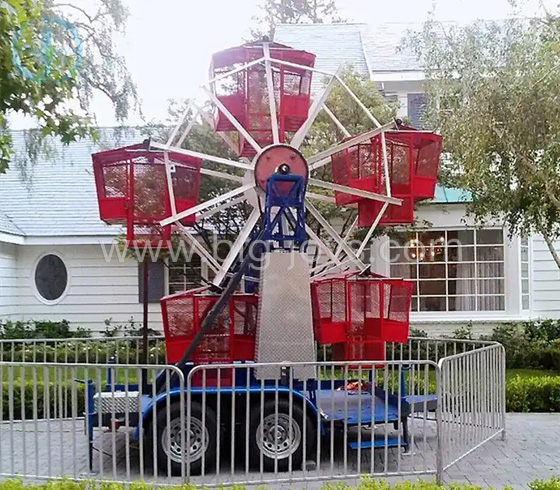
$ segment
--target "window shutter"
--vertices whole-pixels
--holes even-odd
[[[149,275],[148,280],[148,301],[151,303],[157,303],[165,294],[165,266],[162,260],[155,262],[150,262],[148,272]],[[143,281],[144,283],[144,263],[139,263],[138,269],[139,291],[139,303],[143,303],[144,286]]]
[[[423,113],[424,107],[426,103],[426,94],[422,93],[411,93],[407,95],[408,105],[408,115],[412,126],[418,129],[423,129]]]

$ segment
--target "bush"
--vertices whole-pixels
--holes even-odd
[[[22,420],[22,414],[26,420],[48,418],[64,418],[73,416],[82,417],[85,410],[85,389],[83,384],[69,381],[64,383],[56,383],[56,393],[54,383],[48,383],[48,407],[45,403],[46,398],[45,384],[41,381],[37,381],[35,391],[33,380],[24,381],[23,386],[19,378],[11,382],[3,381],[1,385],[0,402],[3,420]],[[72,399],[74,395],[76,404],[73,408]],[[74,408],[76,413],[71,414]],[[12,417],[9,412],[13,411]]]
[[[540,376],[542,377],[531,376],[527,377],[518,375],[506,381],[506,409],[510,412],[560,412],[560,376]]]
[[[5,480],[0,482],[0,490],[152,490],[156,487],[142,481],[135,481],[127,485],[114,482],[101,482],[96,480],[75,482],[68,480],[57,480],[49,481],[43,484],[25,484],[20,480]],[[432,481],[414,480],[404,481],[391,484],[383,479],[364,476],[354,490],[482,490],[482,488],[474,485],[461,483],[451,483],[441,486]],[[529,490],[560,490],[560,479],[554,477],[549,480],[536,480],[528,484]],[[353,490],[353,487],[343,482],[325,483],[320,490]],[[181,485],[183,486],[167,487],[171,490],[195,490],[195,485]],[[244,490],[245,486],[237,485],[229,488],[233,490]],[[503,487],[507,489],[512,487]]]
[[[15,322],[9,321],[0,323],[0,339],[58,339],[79,338],[90,337],[91,333],[89,330],[79,327],[75,331],[70,330],[69,322],[66,319],[59,322],[47,321],[29,321],[25,322],[19,321]]]

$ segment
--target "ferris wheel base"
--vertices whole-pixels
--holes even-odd
[[[298,362],[292,373],[293,378],[301,380],[316,379],[316,367],[312,365],[301,365],[306,362],[316,363],[316,345],[314,337],[312,318],[312,306],[310,292],[310,265],[303,255],[297,251],[274,251],[263,254],[260,282],[259,320],[256,343],[256,362],[261,363]],[[282,375],[280,367],[275,366],[263,366],[256,368],[256,379],[280,379]]]

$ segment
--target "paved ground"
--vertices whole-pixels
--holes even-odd
[[[82,423],[65,421],[42,421],[35,423],[0,424],[0,474],[65,475],[84,478],[99,477],[131,480],[142,477],[149,480],[152,473],[149,462],[141,471],[139,448],[127,432],[106,433],[96,440],[96,447],[104,453],[102,458],[96,453],[94,459],[94,474],[89,473],[87,451]],[[538,478],[547,479],[555,475],[560,476],[560,414],[509,414],[507,418],[507,436],[505,441],[498,439],[492,440],[448,469],[444,474],[447,482],[463,482],[488,487],[501,487],[508,485],[518,488],[526,488],[527,483]],[[309,468],[311,474],[325,476],[364,473],[393,471],[430,471],[435,469],[435,428],[433,422],[411,423],[411,432],[415,434],[414,449],[411,453],[402,455],[396,448],[388,451],[378,450],[372,455],[370,451],[362,451],[359,462],[355,451],[344,451],[344,441],[334,440],[335,456],[333,464],[328,456],[328,445],[322,449],[324,453],[318,469]],[[255,473],[243,474],[243,454],[235,454],[235,480],[258,478]],[[221,469],[222,475],[204,477],[204,483],[209,484],[228,480],[225,476],[231,470],[227,462]],[[266,484],[274,488],[319,488],[321,483]],[[227,450],[220,459],[232,461]],[[181,480],[172,478],[170,482],[179,484]],[[267,478],[275,479],[274,474],[266,474]],[[300,472],[294,472],[294,476],[305,476]],[[404,478],[389,478],[390,482]]]

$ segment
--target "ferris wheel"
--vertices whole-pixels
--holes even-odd
[[[332,353],[340,359],[380,359],[385,341],[403,342],[408,336],[412,283],[373,275],[361,256],[377,227],[412,224],[416,202],[434,197],[442,144],[441,136],[406,126],[395,120],[382,125],[342,79],[342,66],[335,74],[316,68],[314,54],[264,40],[225,50],[212,56],[209,82],[201,88],[213,107],[213,114],[206,113],[193,98],[165,143],[153,141],[92,155],[101,219],[110,224],[125,224],[127,246],[171,246],[171,232],[176,232],[207,262],[219,295],[208,289],[177,293],[161,300],[168,361],[204,363],[243,361],[275,362],[279,360],[314,361],[315,343],[339,346]],[[245,202],[252,210],[226,256],[221,262],[201,243],[192,224]],[[338,84],[374,127],[361,134],[351,134],[327,105],[328,95]],[[208,124],[237,156],[237,160],[182,148],[197,121]],[[300,150],[320,112],[324,111],[345,138],[330,148],[305,157]],[[323,214],[318,202],[357,209],[357,216],[343,237]],[[261,252],[273,259],[272,266],[250,277],[246,250],[262,240],[267,245]],[[200,175],[232,183],[236,187],[199,203]],[[308,238],[327,257],[316,266],[301,262],[301,250]],[[311,100],[312,77],[317,74],[329,77],[324,89]],[[357,228],[368,229],[359,247],[353,250],[347,242]],[[237,292],[242,279],[258,286],[258,295],[246,284],[246,296]],[[294,267],[286,263],[286,258],[297,254],[300,262]],[[314,377],[314,373],[302,367],[301,378]],[[321,235],[311,227],[311,220],[321,226]],[[351,318],[360,303],[361,319]],[[266,379],[277,377],[279,373],[261,373]],[[330,173],[317,171],[330,165]]]
[[[395,121],[382,125],[340,77],[341,69],[333,74],[314,67],[315,55],[276,43],[254,42],[213,55],[209,82],[201,88],[213,105],[215,111],[213,118],[192,100],[165,143],[151,142],[150,150],[158,150],[163,157],[168,185],[169,213],[159,224],[165,229],[172,226],[195,248],[215,274],[213,282],[217,285],[223,282],[261,218],[267,179],[285,164],[285,171],[304,177],[306,185],[305,206],[308,215],[316,220],[331,240],[325,241],[306,223],[306,233],[328,259],[311,274],[344,269],[365,270],[367,266],[360,257],[377,226],[412,223],[414,201],[433,196],[441,147],[441,139],[432,133],[418,131],[398,125]],[[206,218],[242,202],[249,203],[252,211],[225,259],[220,263],[202,246],[188,226],[196,219]],[[178,209],[173,182],[181,157],[187,157],[190,164],[195,164],[202,175],[237,183],[237,187],[209,200]],[[358,135],[351,135],[326,104],[328,96],[338,83],[371,122],[374,129]],[[344,141],[329,149],[304,158],[299,150],[321,110],[325,112],[345,137]],[[240,159],[234,160],[181,148],[198,119],[211,126],[217,134]],[[316,207],[317,201],[358,208],[358,215],[343,238]],[[311,101],[311,81],[314,74],[331,77],[322,91]],[[361,246],[354,250],[349,247],[347,240],[358,226],[368,229]],[[330,164],[332,169],[332,181],[314,176],[317,170]],[[190,186],[198,186],[198,180],[190,177]],[[236,172],[217,170],[216,165]],[[312,187],[320,189],[321,193],[310,191]]]

